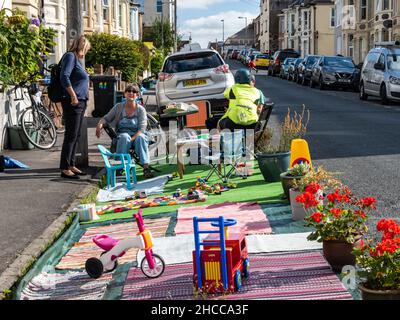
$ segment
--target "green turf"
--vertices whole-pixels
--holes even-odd
[[[280,182],[274,183],[266,183],[262,175],[257,166],[254,169],[254,174],[246,179],[239,177],[235,177],[229,181],[237,183],[237,188],[224,192],[220,195],[209,195],[206,201],[184,205],[163,206],[143,208],[143,216],[163,213],[176,212],[180,207],[187,206],[213,204],[231,201],[239,201],[241,202],[256,201],[261,205],[277,203],[283,202],[281,198],[283,192],[282,187]],[[203,165],[188,165],[183,179],[175,178],[167,183],[164,189],[164,195],[172,195],[179,187],[185,194],[189,188],[194,186],[198,176],[205,177],[208,172],[210,167]],[[118,219],[131,218],[134,211],[125,211],[127,212],[107,214],[100,216],[100,220],[87,223],[95,223]],[[176,170],[176,165],[165,165],[156,167],[163,172],[156,175],[171,173]],[[215,173],[209,182],[211,184],[219,182]],[[138,172],[138,180],[143,179],[141,172]]]

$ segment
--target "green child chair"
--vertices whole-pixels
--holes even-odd
[[[131,180],[131,170],[134,184],[137,184],[136,169],[135,163],[129,154],[120,154],[112,153],[108,150],[102,145],[98,145],[98,148],[105,163],[106,170],[107,174],[107,188],[115,187],[116,183],[116,170],[124,170],[125,172],[126,181],[127,189],[130,190],[132,189]],[[119,164],[111,165],[109,158],[116,160],[119,159],[120,163]]]

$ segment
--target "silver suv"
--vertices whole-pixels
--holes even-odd
[[[207,49],[193,51],[181,52],[170,55],[165,60],[161,71],[158,76],[156,87],[156,93],[157,103],[161,111],[165,106],[172,102],[187,102],[199,100],[211,100],[215,99],[220,100],[224,99],[223,92],[234,84],[234,78],[228,66],[216,51]]]
[[[400,101],[400,47],[393,44],[381,44],[380,46],[370,50],[365,60],[362,68],[360,84],[360,99],[365,101],[368,97],[368,95],[381,97],[382,104],[388,104],[390,100],[395,100]]]

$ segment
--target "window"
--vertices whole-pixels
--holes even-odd
[[[290,21],[290,34],[293,36],[295,33],[295,15],[293,14],[291,14]]]
[[[330,27],[333,28],[336,26],[336,10],[335,8],[331,8],[330,19]]]
[[[361,0],[360,5],[360,19],[362,20],[366,20],[367,18],[367,0]]]
[[[169,58],[165,64],[164,68],[164,72],[169,73],[185,72],[192,71],[216,68],[222,65],[223,63],[220,59],[217,54],[208,52],[204,53],[187,54],[176,56]]]
[[[383,5],[382,10],[390,10],[390,0],[383,0]]]
[[[87,15],[88,14],[89,6],[88,0],[84,0],[83,3],[83,11],[84,15]]]
[[[304,30],[308,30],[309,28],[309,15],[308,11],[304,11],[303,13],[304,17]]]
[[[122,21],[122,6],[123,5],[119,4],[119,9],[118,7],[119,11],[119,25],[122,29],[123,24]]]
[[[163,9],[163,7],[162,0],[157,0],[156,5],[156,12],[158,13],[162,13]]]
[[[104,21],[108,21],[109,19],[109,8],[107,7],[103,7],[103,19]]]
[[[353,34],[349,34],[348,39],[348,56],[353,57],[354,51],[354,38]]]
[[[384,29],[382,29],[382,39],[380,40],[385,41],[389,41],[389,34],[388,30]]]

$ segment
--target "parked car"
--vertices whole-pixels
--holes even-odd
[[[388,104],[390,100],[400,101],[400,48],[392,45],[385,47],[378,47],[370,50],[365,60],[362,68],[360,84],[360,99],[365,101],[368,97],[368,95],[381,97],[382,104]]]
[[[238,53],[239,55],[240,51],[236,49],[232,52],[231,59],[234,60],[238,58]]]
[[[327,87],[333,87],[350,88],[354,90],[354,91],[358,91],[358,87],[360,76],[360,70],[356,66],[353,61],[351,57],[333,56],[322,56],[314,66],[312,72],[310,83],[310,87],[314,87],[314,84],[318,84],[319,89],[323,90]]]
[[[255,55],[255,60],[254,60],[256,68],[261,69],[267,69],[269,65],[270,61],[270,56],[267,54],[262,54],[260,53]]]
[[[255,56],[256,54],[260,54],[262,52],[256,51],[251,51],[247,57],[246,56],[246,61],[245,65],[248,66],[249,66],[250,61],[251,61],[255,60]]]
[[[229,59],[229,57],[233,51],[233,49],[229,49],[225,52],[224,57],[225,60]]]
[[[281,67],[280,75],[280,78],[288,80],[289,78],[289,69],[290,65],[294,63],[295,59],[296,58],[286,58],[283,63]]]
[[[303,60],[303,58],[298,58],[294,60],[292,64],[289,65],[288,74],[288,80],[291,81],[297,82],[298,74],[298,67]]]
[[[247,52],[246,49],[242,49],[238,55],[237,60],[238,60],[243,63],[243,60],[244,56],[246,53]]]
[[[289,57],[292,58],[297,58],[301,55],[297,52],[292,49],[285,49],[283,50],[279,50],[274,53],[272,60],[270,63],[268,70],[268,75],[273,75],[271,76],[279,75],[280,73],[281,66],[284,60]]]
[[[196,51],[170,54],[164,61],[161,71],[158,76],[156,87],[156,97],[160,113],[170,102],[188,102],[198,100],[217,100],[221,103],[226,100],[223,95],[226,88],[231,87],[234,83],[234,78],[227,65],[222,58],[216,51],[209,49],[204,49]],[[211,113],[213,113],[213,103],[211,103]]]
[[[309,55],[305,57],[305,58],[300,64],[298,68],[298,77],[297,82],[300,84],[304,85],[308,84],[309,81],[311,77],[312,71],[314,64],[318,61],[321,56],[315,55]]]

